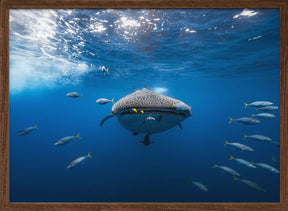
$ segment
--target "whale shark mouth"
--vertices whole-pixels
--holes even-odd
[[[128,110],[125,110],[118,112],[119,116],[128,115],[138,115],[151,114],[155,114],[162,115],[160,114],[173,115],[182,115],[184,117],[190,116],[189,112],[180,112],[176,110],[170,109],[166,109],[152,108],[146,109],[148,108],[137,108],[137,112],[133,111],[132,108]],[[140,112],[143,111],[143,113]],[[186,114],[187,113],[189,114]]]

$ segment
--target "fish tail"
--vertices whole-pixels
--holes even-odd
[[[90,151],[87,156],[90,158],[92,158]]]
[[[225,147],[228,143],[228,141],[226,139],[224,145]]]
[[[234,158],[231,154],[229,160],[233,160]]]
[[[114,99],[114,98],[110,101],[114,104],[115,104]]]
[[[35,125],[35,129],[39,129],[38,125],[36,123]]]
[[[248,104],[244,102],[245,108],[246,109],[248,105]]]
[[[239,179],[235,176],[234,176],[232,181],[234,182],[235,181]]]
[[[244,136],[243,139],[244,141],[248,136],[245,134],[242,135]]]
[[[107,68],[106,71],[109,75],[110,73],[109,72],[109,68]]]
[[[251,117],[249,118],[252,118],[256,115],[252,113],[251,113]]]
[[[80,134],[79,132],[77,135],[78,140],[79,139],[81,139]]]
[[[230,117],[228,117],[229,119],[229,124],[234,120]]]
[[[215,165],[211,168],[217,168],[219,166],[217,164],[213,164]]]

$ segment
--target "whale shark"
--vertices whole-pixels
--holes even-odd
[[[159,133],[167,130],[175,126],[179,125],[180,129],[182,130],[181,122],[192,115],[191,107],[181,101],[156,92],[148,89],[147,88],[143,88],[132,93],[122,98],[113,105],[112,109],[112,113],[107,116],[101,121],[100,126],[102,126],[106,120],[112,117],[116,117],[119,123],[125,128],[133,132],[134,136],[135,135],[142,133],[150,134],[155,133]],[[154,121],[147,121],[147,117],[155,119]]]

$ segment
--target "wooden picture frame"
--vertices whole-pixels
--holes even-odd
[[[127,0],[83,0],[79,1],[73,0],[1,0],[0,13],[1,17],[0,38],[0,57],[1,63],[0,86],[1,86],[0,93],[1,98],[0,103],[1,112],[0,117],[1,121],[0,134],[1,155],[0,160],[0,209],[3,210],[100,210],[232,210],[277,210],[281,211],[288,210],[288,144],[288,123],[288,88],[287,84],[288,80],[288,0],[237,0],[233,1],[223,0]],[[280,80],[280,139],[281,143],[280,152],[281,159],[280,170],[280,203],[10,203],[9,200],[9,56],[9,9],[13,8],[280,8],[280,14]]]

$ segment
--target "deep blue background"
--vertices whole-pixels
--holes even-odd
[[[261,168],[251,169],[228,160],[231,155],[251,161],[273,165],[271,158],[272,153],[279,161],[279,149],[272,144],[243,139],[243,135],[261,134],[270,137],[275,141],[280,141],[280,125],[279,110],[273,112],[276,118],[264,120],[258,125],[246,126],[235,122],[228,124],[228,116],[235,118],[249,116],[257,111],[250,107],[244,110],[244,104],[258,100],[268,100],[279,106],[280,102],[279,37],[279,10],[272,9],[254,10],[255,15],[234,17],[244,9],[226,10],[58,10],[42,12],[35,10],[10,10],[10,198],[11,202],[279,202],[279,174],[274,174]],[[131,132],[121,127],[115,118],[107,120],[103,127],[99,126],[100,121],[111,112],[111,103],[103,106],[96,104],[95,100],[101,97],[118,100],[128,94],[145,86],[150,89],[167,88],[165,94],[183,101],[192,107],[192,116],[182,123],[183,131],[176,127],[162,133],[151,135],[151,140],[156,142],[147,148],[137,141],[143,140],[144,135],[133,136]],[[231,167],[239,172],[242,178],[251,180],[267,189],[267,193],[255,192],[239,182],[232,182],[232,177],[212,167],[214,163]],[[224,144],[225,139],[246,144],[254,148],[255,152],[239,152]],[[87,155],[91,151],[92,158],[83,165],[73,169],[66,169],[67,164],[78,157]],[[82,138],[64,146],[57,147],[52,144],[64,136],[76,135],[79,131]],[[17,136],[17,131],[37,124],[39,129],[26,136]],[[199,181],[208,187],[209,193],[203,192],[187,182],[188,179]],[[40,21],[36,28],[46,21],[48,25],[43,24],[43,30],[34,31],[28,23],[35,20]],[[83,97],[76,99],[69,98],[64,95],[72,90],[82,93]],[[96,32],[89,29],[101,22],[105,30]],[[52,21],[55,25],[52,35],[45,31]],[[99,70],[102,65],[110,68],[110,74],[104,74]],[[126,26],[127,19],[138,21]],[[196,32],[188,32],[187,28]]]

